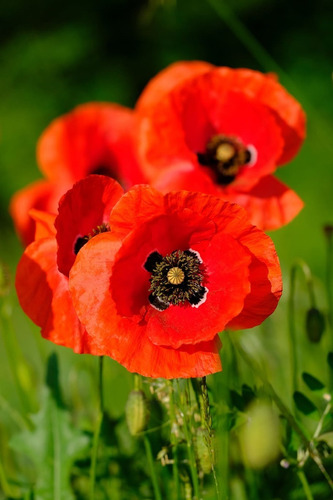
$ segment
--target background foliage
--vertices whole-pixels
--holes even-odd
[[[287,316],[287,299],[289,291],[289,271],[296,257],[301,257],[308,263],[315,277],[315,292],[318,304],[325,313],[328,308],[324,293],[326,254],[322,225],[333,222],[332,190],[333,180],[332,156],[333,144],[331,137],[333,128],[332,79],[333,39],[331,35],[333,16],[332,1],[324,0],[315,3],[309,0],[152,0],[99,0],[95,2],[66,0],[50,3],[40,1],[5,0],[0,7],[1,26],[0,37],[0,222],[1,226],[0,259],[9,268],[5,272],[11,283],[10,293],[1,300],[0,372],[0,485],[4,470],[9,477],[15,492],[21,491],[14,483],[27,484],[35,478],[34,462],[12,451],[21,447],[18,431],[26,432],[27,414],[39,411],[33,418],[35,423],[50,418],[56,404],[58,418],[66,433],[76,432],[52,395],[52,389],[45,389],[46,358],[51,351],[57,351],[60,361],[60,385],[63,391],[63,405],[70,407],[75,425],[91,434],[97,405],[97,360],[89,356],[78,356],[63,348],[54,346],[40,338],[38,331],[19,309],[12,286],[15,268],[22,251],[13,230],[7,205],[13,192],[40,177],[35,158],[35,148],[38,137],[51,120],[81,103],[91,101],[113,101],[132,107],[148,79],[175,60],[201,59],[215,64],[277,72],[283,85],[303,104],[308,116],[308,137],[299,155],[292,163],[278,172],[278,176],[295,190],[306,203],[304,210],[290,225],[271,234],[277,248],[284,274],[285,293],[277,312],[260,329],[235,335],[264,367],[267,378],[289,406],[293,405]],[[113,498],[151,498],[145,468],[137,465],[138,443],[126,442],[125,433],[118,432],[118,452],[112,439],[105,444],[111,470]],[[311,344],[305,334],[305,315],[309,305],[303,278],[296,287],[296,352],[299,368],[297,375],[299,388],[309,396],[310,389],[301,377],[301,372],[308,372],[328,384],[327,352],[332,349],[333,341],[327,327],[321,344]],[[295,491],[290,498],[301,498],[300,485],[289,472],[281,470],[278,459],[274,465],[257,474],[251,468],[238,470],[234,462],[234,477],[244,484],[249,499],[260,493],[273,498],[273,490],[262,490],[268,479],[280,489],[274,498],[287,498],[286,491]],[[111,360],[105,360],[105,405],[111,422],[117,422],[115,429],[121,429],[125,403],[132,384],[131,375]],[[225,372],[208,381],[215,390],[214,399],[232,389],[240,398],[238,406],[246,406],[242,387],[244,380],[257,392],[258,379],[243,364],[237,374],[228,339],[224,333],[225,349],[221,351]],[[86,437],[83,433],[70,453],[83,452],[80,468],[87,467],[84,451]],[[319,413],[314,417],[304,417],[303,425],[311,430],[315,428],[322,410],[322,400],[318,397]],[[118,496],[124,472],[133,479],[124,497]],[[72,480],[78,491],[85,491],[84,478],[74,474]],[[216,414],[223,420],[226,408],[217,401]],[[321,478],[310,470],[311,482],[321,484]],[[153,439],[153,447],[156,454],[163,442]],[[323,487],[317,498],[324,498],[328,491]],[[285,482],[285,491],[281,485],[281,476]],[[229,403],[229,409],[238,407]]]

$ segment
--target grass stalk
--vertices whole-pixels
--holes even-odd
[[[300,481],[302,485],[306,499],[307,500],[314,500],[310,487],[303,469],[298,469],[297,474]]]
[[[99,409],[93,439],[92,455],[90,473],[90,489],[89,500],[95,500],[96,471],[97,459],[98,454],[99,442],[100,435],[103,418],[104,408],[103,383],[103,365],[104,357],[100,355],[99,360],[99,372],[98,383],[99,405]]]
[[[179,500],[180,496],[179,470],[179,466],[178,461],[179,463],[178,450],[178,442],[177,437],[174,432],[174,426],[177,425],[176,419],[175,400],[174,393],[174,389],[172,381],[168,380],[167,382],[169,387],[170,401],[169,411],[171,424],[170,437],[172,447],[173,457],[172,469],[174,486],[174,496],[175,500]]]
[[[183,425],[184,431],[187,447],[187,453],[189,462],[190,472],[191,477],[193,486],[194,494],[194,500],[200,500],[200,493],[199,480],[197,466],[195,457],[194,452],[193,442],[191,434],[191,423],[189,418],[189,414],[191,414],[190,401],[190,391],[191,389],[189,380],[187,378],[186,385],[185,393],[186,401],[185,408],[183,412]]]
[[[155,500],[162,500],[162,497],[160,489],[156,472],[155,467],[152,451],[150,442],[147,435],[144,435],[143,437],[146,453],[149,468],[150,472],[150,477],[152,482]]]

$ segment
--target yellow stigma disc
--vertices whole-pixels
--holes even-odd
[[[236,151],[233,145],[232,145],[228,143],[222,143],[217,147],[216,152],[216,159],[219,161],[226,162],[228,161],[235,155]]]
[[[168,271],[167,278],[170,283],[174,285],[178,285],[182,283],[185,277],[185,275],[183,271],[178,267],[173,267]]]

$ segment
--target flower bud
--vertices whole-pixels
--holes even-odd
[[[323,333],[325,329],[325,320],[324,316],[316,307],[312,307],[307,311],[306,320],[306,329],[307,335],[310,341],[315,343],[319,342]]]
[[[260,401],[255,403],[251,403],[247,411],[247,423],[240,428],[240,443],[244,461],[251,467],[257,469],[263,468],[276,459],[280,452],[280,429],[279,418],[272,408],[267,402]]]
[[[143,431],[147,424],[149,417],[148,402],[145,395],[143,391],[139,390],[132,390],[129,394],[125,409],[126,419],[130,434],[134,436]]]
[[[211,473],[213,464],[213,459],[212,440],[210,435],[208,429],[203,427],[199,427],[196,431],[196,452],[198,461],[201,469],[204,474],[208,474]]]

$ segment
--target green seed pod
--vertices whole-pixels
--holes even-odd
[[[315,343],[319,342],[323,333],[325,329],[325,320],[324,316],[316,307],[312,307],[307,311],[306,320],[306,329],[307,335],[310,341]]]
[[[196,431],[196,452],[198,461],[201,469],[204,474],[208,474],[211,473],[213,465],[213,459],[212,440],[210,435],[208,429],[203,427],[199,427]]]
[[[143,391],[139,390],[132,390],[129,394],[125,409],[126,419],[130,434],[134,436],[143,431],[147,424],[149,417],[148,402],[145,395]]]

